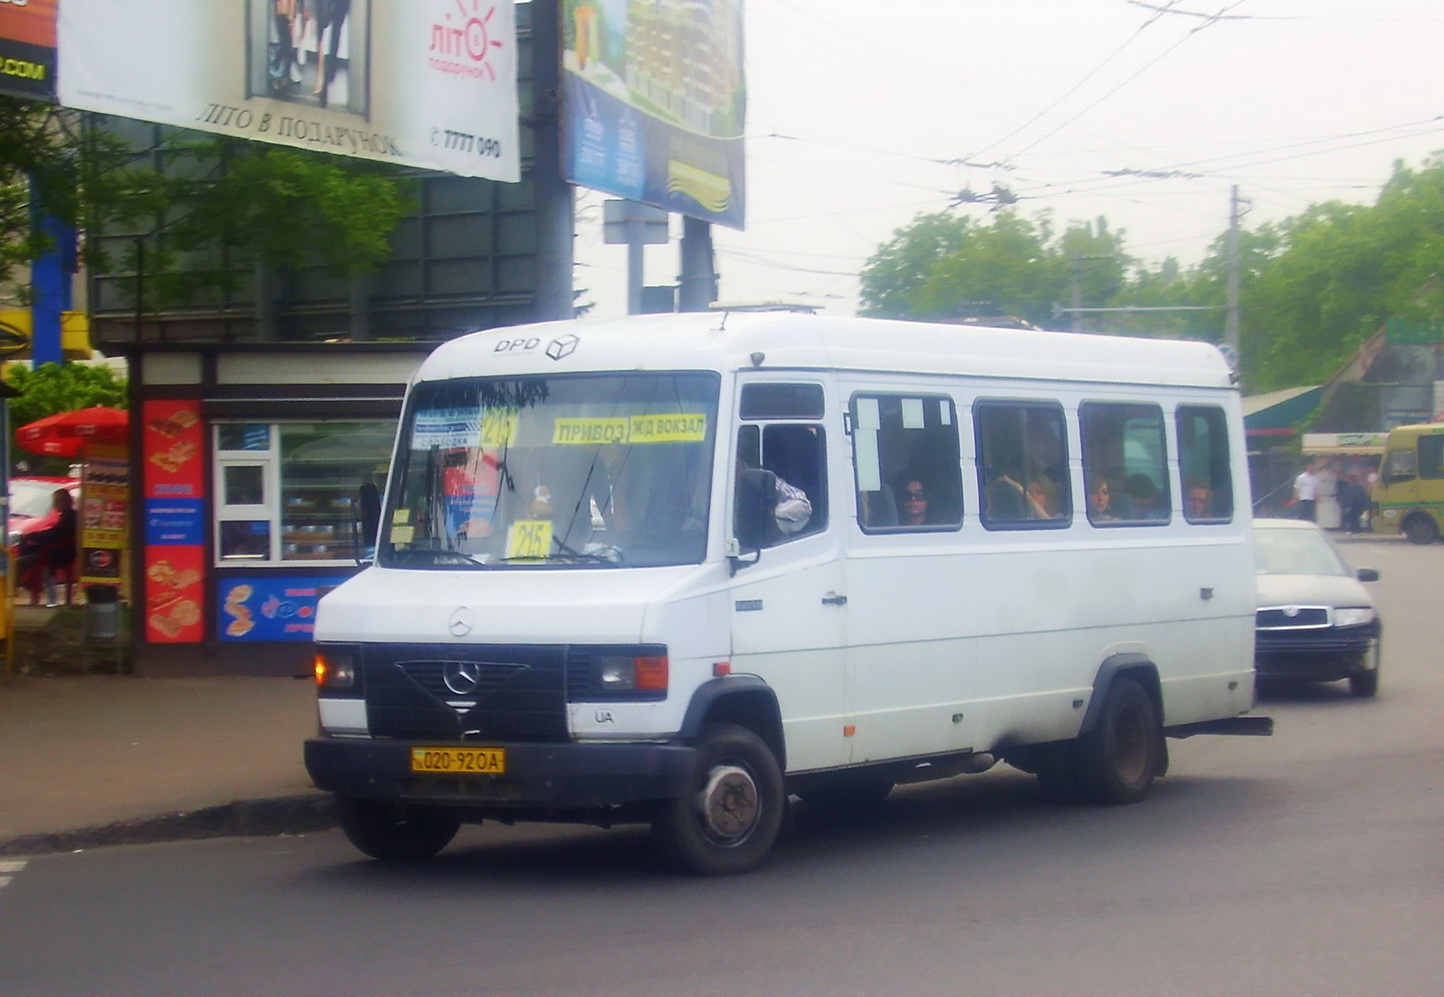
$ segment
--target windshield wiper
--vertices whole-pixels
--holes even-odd
[[[572,548],[559,538],[554,536],[552,540],[558,548],[558,552],[541,556],[536,555],[507,557],[500,560],[504,563],[512,563],[530,561],[545,563],[550,562],[570,563],[575,562],[615,565],[620,564],[620,552],[614,547],[608,547],[601,551],[588,551]]]
[[[409,548],[393,549],[392,558],[397,560],[428,562],[434,565],[449,564],[468,564],[485,567],[488,563],[459,550],[434,548],[411,547]]]

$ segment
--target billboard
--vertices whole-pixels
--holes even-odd
[[[18,96],[52,99],[55,95],[56,31],[56,0],[0,0],[0,91]]]
[[[746,95],[743,68],[743,0],[563,0],[562,127],[563,175],[568,181],[677,213],[741,229],[745,223],[744,141]]]
[[[66,106],[272,143],[507,182],[520,179],[515,14],[510,0],[168,0],[65,0],[59,15],[59,99]]]

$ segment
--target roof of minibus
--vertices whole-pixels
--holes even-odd
[[[1233,384],[1226,360],[1215,346],[1200,342],[1106,336],[777,312],[716,312],[634,316],[608,320],[575,320],[498,328],[463,336],[439,346],[418,371],[417,380],[595,371],[793,369],[928,373],[1071,381],[1226,388]]]

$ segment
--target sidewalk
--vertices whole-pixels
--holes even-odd
[[[149,679],[113,675],[0,677],[0,855],[35,853],[156,840],[311,830],[332,826],[330,797],[312,788],[302,761],[303,741],[315,732],[315,691],[310,681],[270,678]]]

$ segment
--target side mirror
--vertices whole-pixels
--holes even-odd
[[[1368,568],[1359,568],[1356,572],[1357,579],[1362,582],[1373,582],[1378,580],[1380,576],[1376,569]]]

